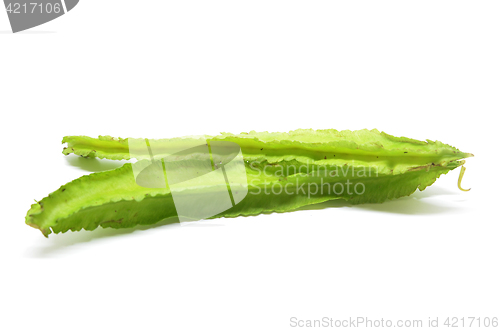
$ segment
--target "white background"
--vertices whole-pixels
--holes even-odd
[[[1,150],[0,330],[291,330],[290,317],[302,319],[365,317],[373,319],[419,319],[455,317],[500,317],[498,183],[498,112],[500,108],[500,3],[496,1],[178,1],[82,0],[72,11],[60,18],[20,34],[11,34],[6,12],[0,9],[0,67]],[[104,229],[45,237],[23,223],[30,204],[99,165],[61,155],[63,135],[105,135],[153,138],[249,131],[287,131],[299,128],[376,129],[410,138],[439,140],[476,155],[468,161],[463,187],[473,187],[469,193],[457,190],[458,169],[440,178],[432,187],[405,198],[378,205],[348,206],[251,217],[205,221],[186,226],[170,225],[141,231]],[[101,169],[118,166],[109,161]]]

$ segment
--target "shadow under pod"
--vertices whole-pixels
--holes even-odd
[[[127,163],[131,163],[130,161],[122,160],[113,160],[101,159],[90,157],[87,158],[75,155],[64,156],[67,163],[71,166],[79,168],[86,171],[94,172],[98,172],[112,170],[118,168]]]

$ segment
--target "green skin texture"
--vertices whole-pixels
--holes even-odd
[[[246,216],[264,213],[292,211],[304,206],[336,199],[344,199],[354,204],[365,203],[380,203],[384,201],[409,195],[434,183],[439,176],[462,165],[466,157],[474,156],[437,141],[422,141],[401,137],[395,137],[374,129],[353,131],[319,130],[298,130],[287,133],[250,132],[236,135],[227,133],[212,137],[206,136],[208,144],[213,141],[228,141],[237,143],[240,147],[244,158],[248,181],[248,194],[240,203],[212,218]],[[169,188],[147,188],[139,186],[135,181],[131,164],[126,164],[117,169],[83,176],[63,186],[31,207],[26,216],[26,223],[40,230],[46,237],[51,233],[85,230],[93,230],[98,227],[127,228],[139,225],[150,225],[163,221],[178,222],[176,211]],[[80,156],[116,160],[129,160],[128,139],[101,136],[97,139],[83,136],[67,136],[62,141],[68,145],[62,152],[66,155],[73,153]],[[203,186],[185,188],[185,193],[192,199],[194,207],[203,205],[196,200],[228,187],[204,181]],[[176,145],[181,147],[192,139],[188,137],[152,141],[156,147],[155,157],[162,158],[162,147]],[[346,190],[333,192],[326,187],[321,191],[322,184],[342,183],[345,188],[348,180],[352,183],[350,191]],[[186,154],[182,165],[198,166],[196,156]],[[354,194],[354,183],[364,184],[364,194]],[[149,155],[135,156],[139,161],[149,159]],[[374,169],[370,176],[366,175],[369,169]]]

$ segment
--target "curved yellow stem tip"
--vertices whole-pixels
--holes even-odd
[[[458,180],[458,188],[462,191],[468,191],[472,190],[470,188],[468,189],[463,189],[461,186],[461,182],[463,178],[466,168],[462,165],[460,173]]]

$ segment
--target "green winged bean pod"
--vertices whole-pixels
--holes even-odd
[[[334,130],[297,130],[286,133],[253,132],[237,134],[223,133],[219,136],[206,136],[207,147],[219,142],[236,143],[241,149],[248,181],[248,194],[238,203],[211,218],[257,215],[262,213],[291,211],[304,206],[335,199],[344,199],[354,204],[365,203],[377,203],[409,195],[434,183],[439,176],[464,164],[464,159],[473,155],[438,141],[422,141],[401,137],[395,137],[377,130],[340,131]],[[134,176],[132,164],[128,163],[117,169],[83,176],[67,184],[32,206],[26,217],[27,224],[40,230],[45,236],[66,231],[93,230],[99,227],[126,228],[138,225],[150,225],[164,220],[175,222],[178,216],[170,187],[149,188],[138,185]],[[149,162],[151,155],[147,153],[130,155],[129,139],[115,138],[108,136],[93,138],[82,136],[67,136],[62,141],[67,144],[62,153],[113,160],[128,160],[134,158],[141,162]],[[199,197],[228,189],[208,179],[201,183],[184,187],[185,193],[192,202],[192,208],[200,208]],[[173,146],[181,150],[184,145],[189,145],[191,137],[170,139],[150,140],[155,146],[155,157],[159,159]],[[200,165],[199,155],[186,153],[182,158],[176,161],[179,168],[199,169]]]

